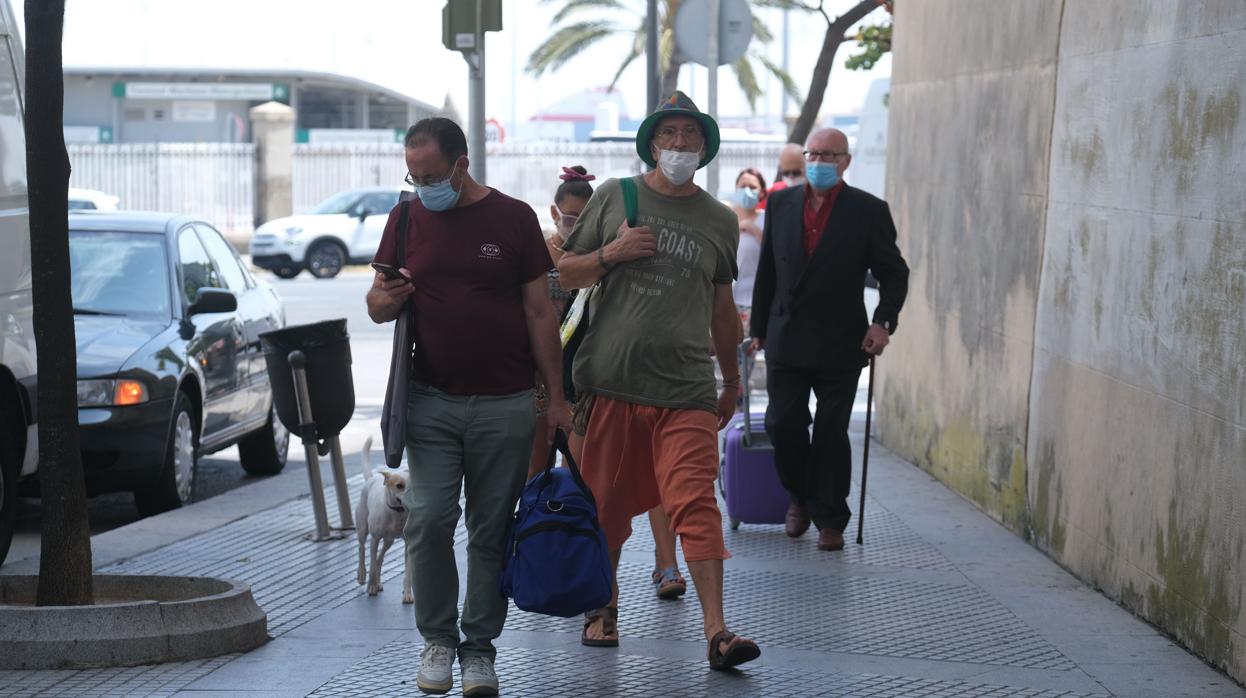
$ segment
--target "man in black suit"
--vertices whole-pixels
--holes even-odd
[[[852,514],[847,502],[851,480],[851,451],[848,428],[860,373],[871,355],[880,355],[888,343],[906,295],[909,270],[896,244],[897,233],[886,202],[844,183],[841,177],[852,161],[845,134],[832,128],[814,132],[805,144],[806,184],[772,193],[767,208],[761,258],[755,281],[750,332],[754,350],[765,348],[767,359],[767,385],[770,399],[765,422],[775,453],[777,471],[792,500],[786,518],[786,535],[800,537],[812,522],[818,526],[820,550],[841,550],[844,545],[843,533]],[[867,321],[863,299],[863,280],[867,269],[878,279],[880,299],[871,322]],[[811,389],[817,399],[816,420],[811,417],[808,407]],[[815,423],[811,442],[808,426]]]

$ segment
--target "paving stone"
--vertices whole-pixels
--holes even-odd
[[[680,601],[659,601],[654,597],[647,560],[654,547],[645,516],[638,517],[620,570],[622,647],[617,650],[580,651],[580,619],[558,619],[524,613],[512,607],[498,666],[505,696],[863,696],[1072,698],[1103,695],[1073,661],[1008,608],[1002,594],[989,594],[911,527],[883,501],[867,499],[866,546],[851,546],[830,558],[815,547],[813,532],[798,540],[787,539],[780,526],[746,525],[724,534],[734,559],[726,564],[725,589],[728,623],[763,645],[763,659],[732,675],[709,671],[704,660],[700,612],[694,588]],[[274,643],[261,652],[163,666],[81,671],[0,672],[0,696],[102,696],[243,695],[247,672],[291,672],[294,658],[330,657],[336,664],[270,695],[366,696],[419,695],[414,684],[420,648],[412,624],[378,624],[375,603],[356,582],[357,544],[354,535],[318,544],[308,539],[313,519],[310,500],[305,497],[104,568],[104,572],[228,577],[245,581],[268,616]],[[396,603],[403,567],[401,547],[392,548],[381,576],[387,587],[383,603],[409,620],[411,610]],[[340,624],[353,630],[326,640],[323,655],[297,651]],[[1050,604],[1054,615],[1061,614],[1061,591],[1034,588],[1035,603]],[[1162,674],[1163,669],[1133,666],[1140,682]],[[369,644],[356,637],[382,625],[386,635]],[[467,539],[461,521],[454,538],[461,559]],[[1224,679],[1227,696],[1236,688],[1219,674],[1204,671],[1204,680]],[[363,479],[355,475],[348,482],[354,502]],[[331,487],[325,494],[333,522],[334,496]],[[254,684],[256,696],[276,686]]]
[[[766,646],[1033,668],[1071,670],[1076,666],[983,591],[971,585],[930,584],[891,578],[819,575],[727,569],[724,581],[728,625]],[[702,642],[701,618],[693,584],[684,600],[673,602],[655,599],[647,565],[620,563],[620,632],[622,638],[669,639]],[[528,614],[512,606],[506,629],[579,633],[581,621]]]
[[[588,654],[518,648],[500,648],[496,665],[503,695],[516,697],[609,696],[620,698],[701,695],[722,698],[765,696],[769,697],[831,695],[930,698],[945,696],[968,698],[1003,696],[1030,698],[1086,698],[1106,695],[892,676],[830,672],[801,671],[757,664],[732,673],[712,672],[705,662],[608,652]],[[421,644],[401,641],[388,645],[318,689],[312,696],[371,697],[412,696]],[[461,691],[456,670],[454,693]]]
[[[71,671],[0,671],[0,698],[14,698],[32,696],[72,696],[86,698],[118,696],[135,697],[154,697],[171,695],[228,663],[240,655],[226,655],[206,660],[149,666]]]

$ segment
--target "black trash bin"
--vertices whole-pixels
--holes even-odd
[[[355,401],[349,340],[345,318],[289,327],[265,333],[260,336],[278,415],[284,425],[293,433],[298,434],[300,421],[292,373],[287,355],[296,350],[302,351],[306,358],[306,374],[310,403],[318,441],[334,437],[346,426],[354,412]]]

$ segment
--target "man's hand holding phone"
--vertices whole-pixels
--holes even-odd
[[[409,270],[379,263],[371,263],[376,272],[372,286],[373,289],[383,292],[383,304],[396,311],[414,291],[414,287]]]

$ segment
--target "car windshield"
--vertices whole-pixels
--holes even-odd
[[[335,195],[324,201],[315,208],[312,212],[314,214],[346,214],[359,199],[362,194],[358,191],[347,191]]]
[[[77,315],[131,315],[168,317],[170,313],[170,295],[164,236],[159,235],[117,232],[76,232],[70,234],[70,256],[72,305]]]

